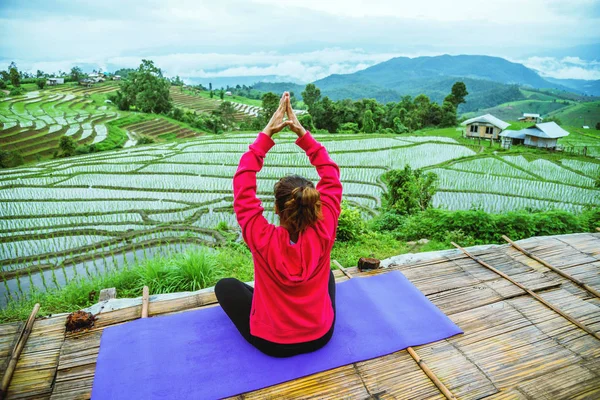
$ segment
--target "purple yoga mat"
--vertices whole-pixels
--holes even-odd
[[[433,304],[398,270],[369,277],[358,277],[336,284],[336,302],[337,314],[333,337],[326,346],[316,351],[287,358],[276,358],[265,355],[244,340],[220,306],[176,314],[135,320],[124,324],[106,328],[102,334],[92,393],[92,400],[114,399],[216,399],[255,390],[352,363],[386,355],[402,349],[443,339],[463,332]]]

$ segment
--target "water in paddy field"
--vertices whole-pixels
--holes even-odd
[[[145,249],[145,256],[143,249],[136,249],[135,253],[131,251],[106,257],[106,264],[104,258],[100,257],[94,260],[90,260],[62,268],[58,267],[53,270],[46,270],[41,272],[31,273],[31,280],[29,275],[19,276],[19,284],[16,278],[12,278],[4,283],[0,283],[0,309],[5,308],[9,301],[14,300],[22,296],[27,296],[31,289],[32,283],[35,290],[43,292],[56,287],[56,283],[60,287],[65,286],[65,283],[71,281],[75,277],[81,279],[91,275],[99,275],[111,270],[120,269],[126,266],[131,266],[135,264],[135,258],[140,263],[146,258],[150,259],[156,256],[166,256],[172,254],[181,253],[192,247],[198,247],[198,244],[190,243],[172,243]],[[41,304],[42,310],[44,305]]]

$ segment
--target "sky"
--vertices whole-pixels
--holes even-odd
[[[72,0],[0,0],[0,68],[4,69],[14,60],[21,70],[50,72],[67,71],[77,64],[87,71],[98,68],[109,72],[121,67],[137,67],[144,58],[153,59],[168,77],[178,75],[189,82],[191,78],[271,76],[279,80],[310,82],[335,73],[351,73],[397,56],[413,57],[446,54],[479,54],[503,57],[535,69],[544,77],[600,80],[600,0],[429,0],[409,1],[387,0],[154,0],[102,1]]]

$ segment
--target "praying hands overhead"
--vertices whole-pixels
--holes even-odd
[[[269,122],[263,131],[266,134],[270,137],[279,132],[287,126],[300,137],[304,135],[306,131],[302,126],[292,109],[290,99],[289,92],[284,92],[281,98],[279,106],[271,118]],[[287,116],[287,120],[284,121],[284,116]]]

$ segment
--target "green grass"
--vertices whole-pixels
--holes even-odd
[[[141,296],[143,286],[148,285],[152,294],[193,291],[212,286],[222,277],[234,276],[244,281],[253,281],[253,265],[250,252],[241,246],[233,244],[226,248],[216,250],[205,248],[188,248],[185,252],[165,257],[157,256],[135,265],[127,265],[122,269],[109,271],[104,274],[75,279],[60,289],[51,289],[47,292],[33,291],[27,299],[20,299],[10,302],[5,309],[0,310],[0,323],[26,319],[35,303],[41,303],[40,315],[45,315],[73,311],[90,306],[98,301],[100,290],[110,287],[115,287],[120,298]]]
[[[517,101],[504,103],[497,106],[477,111],[464,114],[463,117],[469,118],[489,113],[503,120],[517,120],[524,113],[536,113],[545,117],[550,113],[562,108],[568,107],[569,105],[574,103],[565,100],[555,101],[533,100],[521,100]]]
[[[593,102],[574,104],[565,108],[552,112],[548,116],[556,117],[564,124],[580,128],[584,125],[589,126],[594,131],[596,124],[600,122],[600,101]]]
[[[39,89],[36,83],[24,83],[26,84],[21,84],[20,87],[24,89],[24,90],[28,92],[33,91],[39,91]],[[14,86],[10,84],[8,85],[7,86],[7,90],[9,90],[10,91]]]
[[[158,135],[158,138],[160,138],[166,141],[174,140],[177,138],[176,134],[172,133],[166,133]]]

